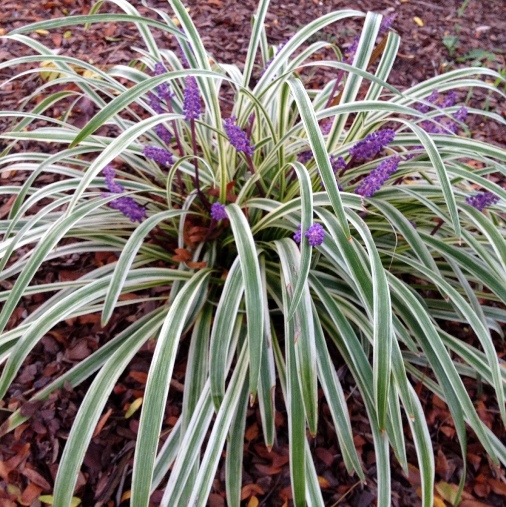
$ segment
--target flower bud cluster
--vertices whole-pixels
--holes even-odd
[[[499,202],[500,198],[494,194],[490,192],[480,192],[472,196],[466,197],[466,202],[481,212],[485,208],[493,205]]]
[[[122,196],[108,203],[110,207],[119,211],[133,222],[140,222],[147,216],[145,208],[136,203],[132,197]],[[106,166],[103,170],[106,185],[110,193],[103,193],[103,197],[108,197],[112,194],[119,194],[125,192],[125,187],[116,181],[114,181],[115,173],[114,169],[110,166]]]

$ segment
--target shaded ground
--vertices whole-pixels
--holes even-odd
[[[31,354],[1,408],[11,410],[22,406],[33,418],[13,433],[3,437],[0,443],[0,506],[38,505],[37,496],[51,492],[61,450],[87,385],[73,389],[69,386],[52,395],[46,402],[34,405],[24,403],[32,394],[95,350],[121,329],[125,322],[138,318],[146,309],[122,307],[105,330],[100,327],[98,315],[85,316],[71,321],[48,334]],[[331,10],[349,8],[397,15],[393,27],[402,37],[399,58],[389,81],[401,88],[462,65],[482,65],[499,70],[505,70],[504,2],[463,1],[371,0],[355,1],[276,1],[272,3],[267,19],[270,43],[280,44],[306,23]],[[122,492],[127,491],[138,421],[138,412],[126,419],[124,414],[132,402],[142,396],[152,351],[152,343],[145,346],[117,385],[85,460],[77,492],[84,506],[129,504]],[[374,503],[376,467],[370,432],[361,399],[348,372],[342,368],[340,376],[348,398],[356,441],[368,480],[365,486],[345,472],[325,400],[321,394],[319,435],[312,444],[313,453],[327,505],[368,506]],[[264,506],[288,505],[290,495],[289,483],[287,429],[284,407],[278,406],[278,444],[269,454],[263,444],[259,414],[253,408],[248,414],[243,482],[245,505],[255,506],[254,497]],[[208,50],[223,62],[236,63],[244,60],[249,39],[250,21],[256,1],[190,0],[187,4]],[[121,63],[126,64],[139,55],[129,47],[143,45],[135,29],[124,25],[107,24],[87,30],[75,26],[49,33],[32,34],[35,38],[60,52],[104,66]],[[431,430],[437,462],[437,483],[458,483],[463,464],[455,432],[444,403],[418,386]],[[468,455],[467,506],[506,505],[505,471],[494,469],[482,455],[482,448],[471,436]],[[84,14],[90,10],[87,0],[26,0],[19,2],[4,0],[0,14],[0,26],[7,31],[31,22],[69,14]],[[90,268],[115,260],[102,253],[94,256],[52,262],[40,276],[40,281],[76,279]],[[393,457],[393,505],[413,506],[418,504],[416,468],[406,478]],[[180,413],[182,387],[185,375],[185,343],[176,366],[166,411],[165,428],[170,431]],[[4,86],[0,91],[1,108],[14,110],[41,82],[31,74]],[[495,411],[489,409],[488,392],[469,382],[469,390],[483,418],[504,442],[505,434]],[[506,147],[506,132],[493,122],[475,118],[470,126],[474,136]],[[360,29],[360,23],[347,22],[325,30],[325,37],[346,49]],[[480,89],[470,94],[462,93],[461,99],[477,107],[488,107],[504,114],[504,101]],[[0,62],[27,54],[25,46],[4,39],[0,44]],[[222,469],[215,480],[209,504],[213,507],[225,506]],[[40,296],[25,300],[16,316],[19,321],[42,302]],[[159,46],[175,48],[175,42],[168,35],[158,35]],[[409,463],[416,464],[415,452],[407,431]],[[463,339],[472,341],[474,337],[459,326],[456,330]],[[0,82],[12,76],[12,69],[0,70]],[[148,0],[151,6],[167,10],[167,3]],[[133,3],[144,15],[153,15],[137,0]],[[0,216],[4,217],[11,205],[7,202],[0,206]],[[8,184],[22,181],[23,175],[12,175]],[[155,506],[159,498],[156,493],[152,500]]]

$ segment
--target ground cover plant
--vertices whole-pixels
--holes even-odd
[[[479,418],[461,377],[479,378],[492,387],[504,422],[504,371],[495,352],[491,333],[500,333],[505,317],[504,191],[489,175],[504,174],[505,150],[469,138],[465,116],[479,113],[504,124],[497,114],[463,108],[455,93],[476,86],[501,94],[501,89],[480,79],[483,75],[503,83],[501,76],[485,68],[455,70],[400,92],[387,82],[400,40],[379,15],[348,10],[330,13],[302,28],[280,48],[267,46],[264,22],[269,2],[259,2],[246,61],[239,66],[219,64],[205,49],[182,3],[171,1],[178,23],[163,11],[158,22],[140,18],[132,6],[120,0],[124,15],[99,14],[99,5],[90,16],[40,23],[8,35],[32,48],[39,55],[15,60],[8,65],[49,62],[57,68],[57,80],[42,86],[48,96],[32,110],[2,112],[16,121],[3,140],[48,142],[59,147],[55,153],[4,151],[1,170],[32,172],[24,186],[2,186],[1,193],[16,197],[9,217],[1,222],[2,279],[13,283],[3,294],[1,351],[5,364],[0,384],[4,396],[29,352],[48,331],[70,317],[100,312],[104,326],[118,307],[152,301],[153,311],[127,326],[83,362],[33,396],[41,400],[66,382],[76,385],[94,376],[61,457],[53,504],[68,506],[87,447],[116,381],[145,342],[157,340],[143,401],[132,479],[131,505],[148,505],[150,493],[167,480],[162,505],[205,505],[222,452],[226,448],[227,503],[239,505],[245,414],[248,403],[259,404],[266,447],[275,446],[274,404],[282,401],[287,408],[294,505],[324,505],[306,436],[318,433],[317,387],[324,389],[347,470],[364,478],[336,368],[336,357],[353,375],[369,418],[377,456],[379,505],[390,504],[390,459],[397,459],[407,471],[403,411],[410,426],[419,459],[424,505],[433,505],[434,460],[429,432],[413,382],[422,382],[449,405],[462,452],[466,456],[466,424],[475,432],[493,461],[506,462],[505,448]],[[145,41],[139,66],[116,66],[107,72],[68,57],[58,56],[21,33],[76,23],[107,21],[135,22]],[[44,261],[89,251],[117,252],[118,260],[91,271],[76,281],[43,285],[31,283]],[[181,338],[190,341],[181,418],[159,448],[165,403]],[[363,17],[363,31],[344,54],[335,46],[333,58],[315,63],[311,58],[329,45],[314,38],[321,29],[351,18]],[[71,106],[84,95],[101,109],[82,130],[72,126],[66,116],[51,119],[43,113],[59,100]],[[22,296],[50,292],[54,294],[15,328],[7,325]],[[476,348],[447,333],[444,321],[465,321],[477,335]],[[323,66],[335,70],[335,78],[321,89],[305,86],[307,71]],[[181,45],[178,53],[155,46],[150,29],[171,32]],[[18,410],[4,424],[2,432],[16,430],[28,417]],[[59,175],[53,184],[39,188],[36,178],[45,172]],[[234,106],[225,116],[221,99],[232,94]],[[54,86],[76,83],[77,90],[51,92]]]

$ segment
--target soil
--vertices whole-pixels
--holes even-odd
[[[399,56],[389,81],[401,89],[451,69],[468,65],[483,66],[504,72],[506,40],[504,1],[458,0],[435,1],[403,0],[306,0],[292,1],[272,0],[267,18],[269,43],[281,44],[305,24],[329,11],[350,8],[396,16],[392,27],[401,37]],[[48,334],[30,355],[0,408],[3,413],[21,407],[31,420],[0,440],[0,506],[40,505],[39,495],[51,493],[59,457],[87,384],[74,388],[66,386],[44,402],[32,404],[25,403],[35,392],[88,355],[144,310],[122,307],[108,326],[102,329],[97,315],[90,315],[71,320]],[[111,506],[128,505],[128,487],[138,422],[138,411],[127,419],[124,412],[133,401],[141,397],[152,353],[152,344],[147,344],[134,360],[116,387],[85,459],[76,492],[84,506],[103,505]],[[358,450],[363,461],[367,482],[363,484],[345,472],[323,394],[320,401],[320,433],[311,443],[326,505],[365,507],[374,504],[376,496],[376,466],[369,428],[362,403],[350,375],[343,371],[341,380],[347,396]],[[278,407],[276,447],[270,454],[263,444],[259,415],[254,408],[248,412],[243,479],[244,504],[271,506],[290,505],[287,429],[284,407]],[[187,5],[207,49],[222,62],[235,63],[244,61],[249,39],[251,17],[256,7],[256,0],[188,0]],[[85,29],[78,26],[30,35],[56,51],[100,65],[127,64],[140,56],[132,47],[142,47],[142,42],[132,26],[109,23]],[[457,484],[464,465],[446,405],[419,385],[418,389],[427,416],[436,454],[436,481],[441,489],[448,483]],[[463,506],[506,505],[505,470],[494,468],[484,456],[480,444],[470,435],[468,455],[468,471]],[[3,33],[26,24],[55,17],[88,13],[91,5],[85,0],[3,0],[0,15],[0,29]],[[408,461],[413,464],[407,477],[392,457],[393,506],[419,506],[415,451],[407,433]],[[88,269],[109,261],[103,253],[92,256],[47,263],[41,281],[76,279]],[[0,90],[1,110],[15,110],[42,83],[33,73],[6,83]],[[170,430],[180,414],[186,360],[183,343],[180,364],[176,365],[166,411],[165,426]],[[469,391],[475,400],[480,414],[500,439],[505,440],[505,433],[496,413],[488,408],[488,392],[469,382]],[[506,131],[495,122],[476,117],[470,127],[474,137],[506,147]],[[360,31],[360,20],[350,21],[325,29],[323,37],[345,50]],[[475,107],[483,107],[505,115],[505,99],[474,88],[471,94],[463,90],[460,98]],[[29,54],[25,46],[4,38],[0,43],[0,62]],[[224,467],[220,467],[208,503],[214,507],[225,506]],[[20,319],[43,301],[42,296],[25,300],[15,317]],[[156,34],[159,46],[176,49],[175,41],[167,34]],[[0,83],[18,73],[20,67],[0,69]],[[131,2],[144,16],[156,16],[138,0]],[[169,11],[167,2],[146,0],[149,6]],[[0,217],[7,215],[10,203],[0,203]],[[473,340],[460,326],[456,331],[464,339]],[[161,496],[156,491],[151,502],[156,506]],[[9,180],[9,184],[20,184],[21,176]],[[0,132],[7,128],[6,120],[0,120]],[[115,5],[107,3],[102,10],[115,10]],[[503,344],[498,343],[499,354],[505,352]]]

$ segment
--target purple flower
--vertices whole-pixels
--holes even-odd
[[[110,202],[109,205],[110,207],[119,211],[133,222],[141,222],[146,216],[146,212],[145,208],[136,203],[134,199],[126,196],[122,196]]]
[[[293,238],[295,242],[299,244],[301,241],[302,232],[301,229],[301,224],[299,224],[296,232],[294,233]]]
[[[146,216],[146,212],[145,208],[136,203],[132,197],[122,196],[108,203],[110,207],[119,211],[129,218],[133,222],[141,222]],[[125,188],[120,184],[114,181],[115,171],[111,166],[107,166],[103,169],[106,185],[110,193],[103,193],[104,198],[113,194],[125,192]]]
[[[437,89],[431,93],[431,95],[426,98],[425,97],[425,102],[427,102],[431,104],[435,104],[439,96],[439,93]],[[425,114],[426,113],[430,110],[430,106],[427,104],[417,104],[416,107],[417,110]]]
[[[304,164],[308,162],[313,158],[313,154],[311,150],[307,150],[298,154],[298,160],[302,163]]]
[[[475,194],[477,195],[471,196],[466,198],[466,202],[481,212],[485,207],[491,206],[499,202],[500,198],[494,194],[486,191],[487,192],[482,192]]]
[[[224,121],[224,127],[231,144],[235,147],[238,152],[242,152],[252,156],[254,151],[254,147],[251,143],[246,134],[236,123],[236,117],[232,116]]]
[[[325,120],[320,126],[321,130],[323,135],[327,135],[330,133],[333,124],[331,120]]]
[[[109,192],[114,193],[121,193],[125,192],[125,188],[119,183],[114,181],[114,178],[116,173],[114,169],[109,165],[102,170],[105,177],[105,182]]]
[[[158,85],[156,90],[159,98],[165,101],[169,103],[174,95],[170,90],[169,83],[163,83]],[[166,69],[162,62],[157,62],[155,65],[154,71],[157,76],[167,73]]]
[[[158,114],[163,114],[164,110],[161,104],[160,98],[158,96],[151,92],[148,93],[149,103],[150,105],[153,110]]]
[[[396,13],[391,14],[391,15],[383,17],[380,27],[379,31],[379,35],[382,35],[390,29],[397,15]]]
[[[455,119],[456,120],[460,122],[464,122],[466,119],[468,115],[468,111],[466,107],[464,106],[462,106],[453,116]]]
[[[309,227],[309,228],[305,233],[306,238],[307,238],[310,245],[314,247],[314,246],[318,246],[322,244],[324,240],[325,236],[325,232],[323,228],[320,224],[316,223]]]
[[[325,232],[323,228],[320,224],[316,223],[311,225],[308,229],[304,234],[308,241],[311,246],[318,246],[322,244],[324,240],[325,236]],[[293,238],[296,243],[301,243],[302,237],[301,224],[299,224],[297,231],[294,233]]]
[[[143,153],[145,157],[153,160],[164,166],[173,164],[173,156],[170,152],[165,149],[151,146],[147,146],[143,148]]]
[[[384,129],[368,135],[354,146],[350,150],[350,154],[356,162],[361,162],[372,158],[377,154],[395,138],[395,131],[391,129]]]
[[[185,114],[185,119],[188,121],[192,120],[199,119],[201,112],[200,94],[195,77],[191,76],[186,76],[185,81],[186,87],[184,91],[184,99],[183,110]]]
[[[349,47],[345,52],[344,56],[345,56],[343,62],[351,65],[358,47],[359,39],[360,41],[360,36],[356,36]]]
[[[390,177],[394,173],[395,173],[401,160],[400,156],[392,156],[382,161],[360,184],[356,189],[355,193],[364,197],[372,197]]]
[[[225,205],[217,202],[216,202],[212,204],[211,209],[211,218],[217,221],[224,219],[228,219],[228,215],[225,208]]]
[[[157,124],[154,128],[155,132],[162,140],[166,145],[170,145],[172,138],[171,134],[167,128],[165,126],[161,124]]]
[[[343,169],[346,167],[346,162],[344,158],[340,156],[336,158],[332,155],[330,157],[330,163],[334,173],[338,173],[336,172]]]

